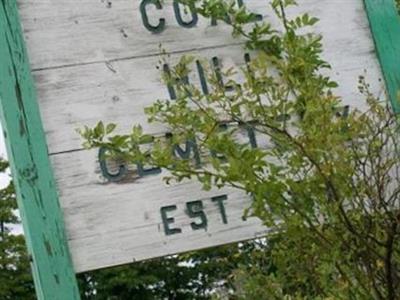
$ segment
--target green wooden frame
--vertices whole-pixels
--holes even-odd
[[[63,220],[63,216],[59,202],[54,178],[48,154],[46,141],[36,97],[34,82],[30,71],[30,67],[19,19],[16,0],[0,0],[0,114],[16,189],[17,197],[29,251],[32,259],[32,267],[38,299],[43,300],[80,300],[78,287],[69,252]],[[400,18],[397,13],[394,0],[364,0],[371,28],[386,84],[389,97],[396,112],[400,112],[400,105],[398,99],[400,87]]]
[[[372,33],[375,43],[377,54],[382,68],[382,72],[385,80],[388,95],[395,113],[400,113],[400,30],[400,17],[394,0],[364,0],[366,9],[368,16]]]
[[[59,204],[57,191],[49,158],[46,141],[36,97],[34,82],[30,71],[30,67],[20,24],[17,5],[15,0],[0,0],[0,113],[12,172],[16,189],[17,198],[29,252],[32,260],[32,270],[38,299],[49,300],[67,300],[80,299],[77,282],[69,252],[65,232],[62,212]]]

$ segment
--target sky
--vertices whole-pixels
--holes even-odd
[[[5,159],[7,158],[6,148],[5,147],[4,138],[3,134],[0,134],[0,157],[1,157]],[[9,180],[9,175],[4,174],[0,174],[0,188],[2,188],[6,186],[8,184]],[[2,133],[1,126],[0,128],[0,129]]]
[[[4,138],[3,134],[0,134],[0,157],[7,159],[7,154],[5,145]],[[6,174],[0,174],[0,188],[3,188],[7,186],[10,180],[10,174],[9,172]],[[12,226],[12,229],[15,234],[19,234],[22,233],[22,226],[18,225],[19,226]],[[3,132],[1,128],[1,125],[0,127],[0,131]]]

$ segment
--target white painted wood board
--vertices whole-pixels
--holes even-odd
[[[176,22],[170,2],[164,9],[148,13],[153,23],[163,16],[167,25],[163,33],[155,34],[144,28],[139,10],[140,0],[116,0],[112,1],[92,0],[18,0],[27,45],[38,93],[40,107],[65,219],[70,248],[76,272],[80,272],[124,263],[253,238],[265,234],[268,230],[256,219],[242,220],[243,210],[250,205],[250,198],[233,189],[204,192],[196,183],[186,182],[178,185],[166,186],[161,178],[166,174],[150,176],[126,183],[108,183],[100,175],[96,151],[84,151],[81,146],[82,141],[75,130],[85,125],[93,126],[99,120],[118,123],[121,132],[128,131],[134,123],[141,123],[147,132],[161,132],[163,128],[147,125],[143,109],[156,100],[168,98],[167,88],[161,81],[161,74],[157,66],[160,43],[171,55],[171,62],[176,61],[184,53],[198,55],[206,59],[217,56],[225,66],[243,64],[243,50],[241,42],[232,38],[228,25],[210,26],[210,21],[200,18],[197,26],[189,29],[180,27]],[[299,0],[300,7],[289,12],[294,15],[301,10],[321,19],[315,30],[324,35],[325,58],[333,65],[331,76],[341,84],[336,93],[342,96],[345,104],[362,108],[362,100],[357,91],[358,75],[365,75],[372,82],[372,92],[383,93],[383,83],[378,80],[381,76],[362,0]],[[186,201],[203,200],[209,223],[207,230],[191,231],[190,220],[184,212]],[[177,211],[169,214],[175,218],[175,225],[183,229],[181,234],[165,236],[160,213],[160,206],[177,205]],[[275,22],[267,0],[247,0],[248,8]],[[221,194],[228,194],[226,205],[228,224],[222,224],[217,206],[207,199]],[[194,74],[193,82],[199,82]]]

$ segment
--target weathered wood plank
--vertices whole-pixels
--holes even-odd
[[[113,1],[110,6],[107,1],[93,0],[73,1],[69,0],[53,1],[19,0],[22,19],[33,69],[58,67],[62,66],[124,59],[132,57],[140,57],[159,54],[159,44],[171,52],[225,45],[239,42],[231,37],[230,27],[222,23],[212,27],[209,20],[199,17],[197,26],[192,28],[184,28],[177,23],[171,1],[166,1],[161,10],[157,10],[154,5],[146,5],[150,24],[157,25],[160,18],[164,18],[166,23],[165,30],[161,33],[156,34],[145,28],[140,10],[141,0],[125,0]],[[246,3],[249,8],[266,14],[271,12],[266,1],[262,0],[247,0]],[[191,20],[188,15],[184,20]]]
[[[222,192],[204,193],[194,183],[165,188],[160,175],[122,184],[105,184],[99,173],[96,152],[77,151],[81,142],[74,129],[85,124],[94,125],[99,119],[117,122],[125,132],[135,123],[142,123],[147,132],[157,132],[163,129],[147,125],[142,109],[158,98],[169,98],[167,89],[160,81],[160,70],[156,68],[158,56],[144,58],[135,58],[107,63],[97,63],[45,70],[35,72],[47,134],[56,172],[69,235],[69,241],[73,253],[75,267],[79,271],[172,253],[181,249],[186,250],[239,240],[255,232],[266,232],[256,220],[243,224],[240,220],[244,208],[250,204],[249,200],[232,191],[227,192],[233,206],[228,209],[232,223],[228,225],[210,221],[209,231],[191,232],[188,218],[184,211],[185,202],[210,197]],[[319,30],[324,33],[325,57],[334,66],[332,76],[341,83],[337,93],[343,97],[346,104],[362,108],[362,102],[357,89],[358,76],[366,72],[372,83],[372,90],[378,94],[383,91],[383,84],[376,79],[381,76],[362,3],[355,1],[343,16],[341,6],[318,5],[313,9],[322,16]],[[190,52],[209,59],[216,54],[225,66],[244,63],[242,46],[228,46]],[[171,237],[163,233],[160,206],[177,204],[176,225],[183,228],[183,234]],[[218,220],[218,211],[214,209],[206,211],[211,220]],[[176,61],[181,54],[170,56],[172,62]],[[192,82],[199,82],[194,72]]]
[[[166,24],[165,30],[161,33],[156,34],[149,31],[144,27],[140,10],[141,0],[123,0],[113,1],[109,6],[108,1],[92,0],[62,0],[56,1],[34,0],[18,0],[29,53],[33,69],[51,68],[64,66],[116,60],[137,57],[142,57],[158,54],[160,44],[170,52],[179,52],[195,49],[211,47],[237,43],[231,36],[229,27],[220,22],[217,26],[211,26],[209,20],[199,17],[197,26],[190,28],[184,28],[177,23],[170,0],[166,1],[165,7],[161,10],[156,10],[150,5],[148,14],[152,24],[157,24],[160,18],[165,18]],[[292,15],[304,10],[321,17],[321,22],[315,29],[323,33],[328,41],[331,37],[332,45],[341,46],[334,43],[334,37],[346,34],[354,38],[354,44],[358,40],[359,28],[368,26],[364,18],[363,0],[344,1],[340,0],[299,0],[299,7],[291,10]],[[245,0],[245,4],[252,11],[260,13],[268,20],[276,21],[267,0]]]
[[[37,104],[35,91],[23,40],[15,1],[0,0],[0,113],[13,177],[16,188],[17,199],[22,219],[29,252],[32,258],[32,267],[38,299],[52,300],[57,299],[80,299],[75,276],[70,257],[64,230],[64,226],[51,166],[49,160],[45,138]]]
[[[33,51],[53,51],[52,55],[46,55],[51,62],[53,55],[62,55],[75,61],[68,62],[74,66],[34,72],[38,90],[41,110],[45,124],[46,133],[48,137],[50,153],[55,153],[80,149],[80,138],[74,130],[86,124],[92,125],[100,119],[107,121],[118,121],[122,130],[128,130],[134,121],[144,123],[143,108],[158,98],[168,98],[167,88],[160,82],[160,71],[155,68],[158,60],[158,55],[144,58],[134,58],[110,62],[106,61],[87,65],[74,65],[82,61],[89,62],[78,54],[74,55],[68,52],[68,48],[60,49],[59,40],[70,40],[69,44],[73,45],[80,51],[86,47],[98,47],[98,51],[113,44],[112,39],[106,43],[92,45],[91,36],[82,36],[79,30],[73,34],[55,39],[48,43],[40,41],[48,41],[42,36],[32,36],[31,50],[33,59],[38,59]],[[314,1],[306,0],[302,6],[303,11],[309,9],[322,19],[316,30],[323,34],[327,60],[333,64],[333,77],[339,81],[340,85],[338,92],[347,104],[357,100],[357,77],[364,74],[367,68],[367,78],[371,78],[375,86],[374,91],[378,92],[381,87],[376,80],[380,75],[369,28],[363,7],[362,0],[345,2],[345,9],[342,1],[321,1],[319,5]],[[207,44],[213,39],[208,36],[219,36],[214,32],[208,33],[201,28],[186,29],[175,27],[174,38],[168,36],[168,30],[161,34],[138,33],[133,37],[135,44],[122,46],[116,53],[127,51],[147,51],[140,55],[159,54],[158,43],[163,42],[167,49],[174,50],[169,43],[182,36],[182,32],[190,31],[195,36],[183,44],[179,41],[182,49],[199,47],[196,43],[203,45],[215,45],[216,43]],[[192,52],[209,58],[216,54],[224,61],[230,59],[241,65],[243,60],[240,46],[227,46],[218,48]],[[107,11],[103,4],[95,1],[83,1],[81,10],[97,7]],[[24,26],[42,29],[39,34],[43,34],[49,29],[28,22]],[[67,12],[60,13],[60,21],[49,27],[54,29],[61,25]],[[31,8],[33,17],[40,12],[45,15],[46,9]],[[64,3],[65,7],[59,7],[55,11],[69,8],[78,11],[73,5]],[[32,2],[28,1],[20,9],[29,11]],[[117,9],[119,5],[132,3],[134,1],[121,1],[112,9]],[[58,6],[57,2],[45,2],[39,5],[47,5]],[[93,57],[93,48],[87,50],[87,57]],[[106,59],[117,59],[118,56],[109,55]],[[37,20],[50,18],[38,15]],[[88,18],[98,16],[94,13],[88,14]],[[229,39],[229,33],[224,32],[224,37]],[[144,29],[139,23],[137,30]],[[58,59],[60,65],[67,63]],[[148,44],[140,42],[149,39]],[[220,39],[224,44],[227,40]],[[46,50],[41,48],[46,44]],[[265,3],[259,0],[256,3]],[[174,56],[175,60],[180,54]],[[103,22],[108,22],[106,17]],[[113,28],[111,23],[108,28]],[[200,31],[200,37],[196,36]]]
[[[158,64],[158,56],[140,59],[134,59],[109,63],[103,63],[42,71],[34,73],[37,84],[41,110],[48,140],[50,153],[56,153],[80,149],[82,141],[76,130],[84,125],[94,125],[100,120],[107,122],[117,122],[122,132],[127,132],[134,123],[144,124],[145,129],[154,132],[158,129],[146,124],[146,118],[143,113],[144,108],[158,99],[169,99],[168,88],[162,83],[160,69],[155,68]],[[353,43],[354,47],[344,47],[337,51],[328,51],[325,55],[328,60],[332,62],[333,68],[332,77],[337,80],[340,84],[337,94],[343,97],[345,104],[359,106],[364,105],[357,88],[359,75],[366,75],[367,79],[371,79],[372,90],[378,94],[383,90],[383,83],[375,79],[381,76],[377,60],[374,56],[373,45],[370,41],[361,38],[354,42],[352,37],[347,37],[347,41],[338,38],[337,42],[342,44]],[[223,66],[235,65],[239,66],[244,63],[242,46],[203,50],[190,53],[211,61],[212,56],[218,56]],[[199,86],[199,79],[194,65],[191,82]],[[180,54],[170,56],[170,60],[173,64],[179,59]],[[365,28],[364,35],[369,32]]]
[[[166,186],[162,179],[167,173],[144,177],[127,183],[107,183],[100,175],[96,151],[83,151],[78,155],[74,153],[66,153],[52,157],[53,164],[58,171],[58,186],[60,187],[63,210],[67,218],[67,233],[76,271],[81,271],[131,262],[144,259],[243,240],[262,235],[268,230],[256,219],[242,220],[244,209],[250,206],[250,198],[237,190],[231,189],[214,190],[210,192],[203,191],[196,182],[187,182]],[[187,214],[186,202],[202,200],[208,223],[207,229],[192,230],[190,222],[200,222],[199,218],[190,218]],[[175,219],[171,227],[182,229],[182,233],[171,235],[165,235],[160,208],[176,204],[177,209],[167,214]],[[228,195],[228,199],[224,201],[228,224],[223,223],[217,203],[213,203],[209,198],[221,195]]]
[[[230,35],[227,25],[210,26],[209,21],[199,19],[198,26],[188,29],[177,25],[171,5],[164,10],[151,12],[152,22],[164,16],[168,25],[162,33],[154,34],[144,28],[139,10],[140,1],[128,0],[114,1],[109,8],[106,2],[92,0],[78,1],[43,1],[21,0],[19,2],[33,67],[42,117],[57,181],[75,268],[78,272],[117,264],[246,239],[265,233],[266,229],[256,220],[241,221],[243,210],[251,200],[235,190],[204,192],[194,182],[165,187],[162,181],[163,174],[122,183],[105,183],[100,175],[96,152],[81,151],[81,140],[75,130],[85,125],[93,125],[100,120],[119,123],[121,131],[127,132],[134,123],[142,123],[147,132],[162,132],[163,128],[148,125],[142,109],[156,100],[169,98],[168,91],[160,79],[160,70],[156,68],[160,42],[171,54],[170,61],[176,61],[182,53],[191,53],[208,59],[217,55],[224,66],[243,64],[243,49]],[[362,109],[363,105],[357,88],[358,76],[365,75],[372,85],[371,89],[376,95],[384,92],[383,83],[378,80],[381,74],[362,0],[347,1],[337,0],[302,0],[299,7],[291,10],[290,14],[307,11],[321,19],[315,30],[324,35],[325,57],[332,65],[331,76],[341,84],[336,94],[342,96],[345,104]],[[186,202],[201,200],[209,222],[207,228],[193,231],[190,223],[199,220],[188,217]],[[175,218],[173,225],[183,230],[180,234],[166,235],[160,208],[176,204],[176,210],[168,211],[168,216]],[[221,223],[221,214],[211,196],[227,194],[226,207],[229,219],[228,224]],[[265,0],[248,0],[249,8],[269,18],[270,11]],[[195,71],[192,81],[199,82]]]

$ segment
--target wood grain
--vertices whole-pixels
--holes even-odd
[[[80,296],[66,238],[65,229],[54,177],[48,154],[46,142],[39,111],[35,89],[19,21],[18,11],[15,1],[0,0],[0,116],[13,178],[18,205],[22,221],[29,254],[36,291],[37,299],[42,300],[58,299],[63,300],[79,300]]]
[[[267,231],[257,219],[242,220],[243,212],[250,204],[250,198],[241,192],[230,189],[216,190],[209,192],[202,191],[197,183],[189,182],[167,186],[162,179],[167,173],[141,178],[133,182],[120,184],[108,183],[101,177],[97,162],[92,158],[96,156],[96,151],[82,151],[78,157],[73,153],[69,153],[53,156],[53,163],[59,174],[60,197],[64,200],[62,204],[64,213],[68,216],[68,230],[71,249],[76,253],[74,260],[77,272],[97,267],[100,263],[102,267],[200,248],[223,244],[263,235]],[[203,200],[208,221],[208,230],[193,231],[190,226],[191,222],[199,220],[189,218],[185,213],[185,202]],[[178,210],[170,215],[176,218],[173,226],[182,228],[183,233],[170,236],[165,236],[159,208],[170,205],[177,205]],[[211,202],[210,197],[227,194],[229,198],[226,202],[226,210],[228,218],[228,225],[222,223],[220,213],[216,204]]]
[[[86,125],[94,126],[100,119],[106,122],[117,122],[121,131],[126,132],[135,124],[143,124],[146,131],[150,133],[160,130],[146,124],[146,118],[142,111],[157,99],[169,99],[167,87],[161,82],[161,71],[157,68],[159,57],[148,57],[146,58],[95,64],[34,72],[40,101],[40,105],[49,146],[50,154],[80,149],[82,141],[76,130]],[[363,44],[360,40],[357,48],[339,52],[328,52],[324,55],[332,62],[333,68],[331,74],[340,84],[337,94],[342,96],[345,103],[360,106],[364,105],[357,89],[358,76],[366,74],[367,79],[371,79],[373,91],[380,93],[384,84],[375,79],[381,77],[377,61],[373,56],[373,46],[371,42]],[[208,49],[188,53],[209,60],[214,56],[220,57],[222,66],[227,67],[232,65],[241,66],[244,61],[243,56],[244,52],[241,46],[227,47]],[[191,82],[199,86],[199,80],[196,72],[192,72]],[[169,60],[172,64],[178,61],[181,54],[171,55]]]
[[[268,230],[256,219],[242,221],[243,210],[250,205],[250,198],[234,190],[203,192],[196,183],[187,182],[167,187],[162,180],[164,174],[146,177],[133,182],[121,183],[108,183],[100,176],[96,151],[83,151],[81,145],[81,140],[75,130],[85,125],[93,125],[99,120],[118,123],[121,131],[126,133],[134,123],[141,123],[148,133],[159,132],[164,128],[147,125],[143,109],[158,99],[168,99],[168,91],[160,79],[160,70],[156,68],[159,59],[160,45],[170,53],[170,63],[176,62],[183,53],[199,56],[208,60],[215,56],[219,57],[224,67],[243,64],[242,41],[233,39],[227,26],[222,23],[215,27],[210,26],[210,21],[200,19],[196,27],[189,29],[178,26],[170,4],[162,11],[154,11],[153,18],[165,17],[167,24],[165,31],[159,34],[151,33],[144,28],[138,8],[141,1],[131,0],[112,1],[111,7],[103,0],[68,1],[18,0],[38,93],[39,103],[65,218],[69,242],[75,268],[78,272],[242,240],[265,234]],[[363,109],[363,103],[357,89],[358,75],[365,75],[371,81],[373,93],[383,94],[384,90],[381,74],[362,0],[299,0],[299,7],[288,11],[291,16],[305,10],[321,19],[315,30],[324,36],[325,57],[332,65],[332,71],[327,72],[341,84],[336,93],[342,97],[345,104]],[[202,199],[210,222],[207,230],[191,231],[190,220],[185,213],[185,202]],[[177,205],[175,224],[184,230],[181,234],[166,236],[162,228],[160,206]],[[207,198],[226,193],[229,198],[227,202],[228,224],[222,224],[216,206]],[[250,9],[276,24],[266,0],[247,0]],[[195,72],[190,80],[199,83]]]

